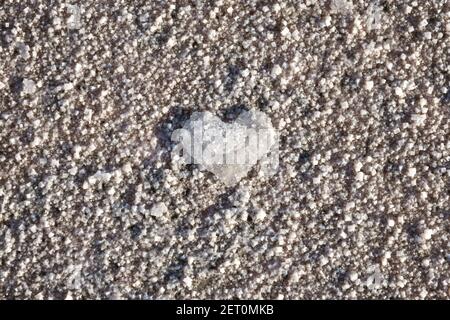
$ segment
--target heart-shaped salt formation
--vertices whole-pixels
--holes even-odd
[[[182,128],[175,131],[171,139],[180,143],[174,150],[173,159],[181,159],[183,163],[191,163],[198,164],[202,170],[206,170],[213,173],[228,186],[233,185],[241,180],[259,160],[260,164],[260,174],[265,175],[271,175],[278,166],[278,136],[269,119],[264,113],[256,110],[243,111],[233,123],[226,123],[209,112],[195,112]]]

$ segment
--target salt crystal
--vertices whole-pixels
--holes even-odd
[[[153,216],[158,218],[163,216],[167,211],[168,210],[165,204],[161,202],[157,202],[159,203],[154,204],[150,211],[150,214]]]
[[[431,229],[426,229],[423,231],[422,238],[425,240],[430,240],[432,236],[432,232],[433,233]]]
[[[29,79],[24,79],[23,82],[23,93],[26,94],[31,94],[35,93],[36,89],[36,85],[34,81]]]
[[[355,272],[353,271],[349,273],[349,280],[353,282],[355,282],[358,278],[358,274]]]
[[[276,77],[280,75],[281,75],[282,71],[283,71],[281,67],[279,65],[275,65],[272,69],[271,75],[275,78]]]
[[[130,163],[126,163],[122,168],[122,170],[125,174],[129,174],[133,171],[132,170]]]
[[[356,175],[355,179],[358,181],[363,181],[364,179],[364,173],[360,172],[359,171]]]
[[[365,82],[365,86],[364,86],[367,91],[371,91],[373,89],[374,83],[374,82],[369,80]]]
[[[410,116],[412,117],[411,118],[412,122],[419,126],[423,125],[426,119],[426,115],[420,114],[414,114]]]
[[[192,286],[192,279],[190,277],[186,276],[185,278],[184,276],[183,283],[189,288],[193,287]]]
[[[414,177],[416,174],[416,169],[414,167],[410,167],[412,168],[409,168],[407,172],[407,176],[412,177]]]
[[[261,221],[264,220],[264,219],[266,215],[265,211],[263,209],[259,209],[255,217],[255,218],[257,221]]]
[[[354,166],[355,172],[359,172],[363,166],[363,165],[360,161],[356,161]]]
[[[395,94],[400,97],[403,97],[404,95],[404,93],[402,89],[403,88],[397,87],[395,89]]]
[[[284,37],[286,37],[290,35],[290,32],[288,28],[286,27],[285,26],[281,32],[281,35]]]

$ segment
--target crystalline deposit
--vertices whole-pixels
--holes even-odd
[[[157,202],[159,203],[154,204],[152,208],[151,209],[150,214],[153,216],[158,218],[164,216],[164,215],[167,211],[168,210],[165,204],[161,202]]]
[[[338,13],[347,14],[352,12],[353,8],[353,4],[351,1],[345,0],[332,0],[331,3],[331,8],[333,13]]]
[[[225,123],[216,116],[209,112],[197,112],[192,115],[183,128],[174,132],[173,139],[179,143],[173,152],[178,153],[182,152],[183,163],[194,163],[199,165],[201,169],[212,172],[227,185],[233,185],[243,178],[256,163],[260,160],[260,174],[268,176],[273,174],[278,164],[278,136],[269,119],[264,113],[256,110],[243,111],[234,123]]]
[[[23,93],[26,94],[30,95],[34,93],[35,93],[36,89],[36,85],[34,81],[30,79],[24,79],[23,82]]]

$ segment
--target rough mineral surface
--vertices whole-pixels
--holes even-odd
[[[5,0],[0,2],[0,299],[161,298],[385,298],[448,299],[450,295],[450,88],[449,65],[450,6],[447,1],[392,0],[208,1],[95,1]],[[197,165],[177,166],[171,159],[173,130],[181,128],[193,112],[208,111],[226,121],[232,121],[242,111],[254,108],[267,114],[280,136],[278,173],[268,178],[253,168],[235,187],[226,186],[213,173],[200,171]]]

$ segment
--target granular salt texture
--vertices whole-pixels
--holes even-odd
[[[63,1],[33,1],[4,0],[0,8],[0,298],[7,299],[175,299],[247,299],[393,299],[446,299],[450,297],[449,199],[450,130],[448,60],[450,26],[449,7],[445,1],[357,1],[353,0],[257,1],[85,1],[74,7]],[[171,156],[174,145],[170,134],[187,123],[194,112],[208,112],[216,116],[234,114],[243,107],[264,112],[279,135],[279,165],[275,175],[262,175],[261,159],[235,184],[226,186],[220,178],[194,165],[176,165]]]

